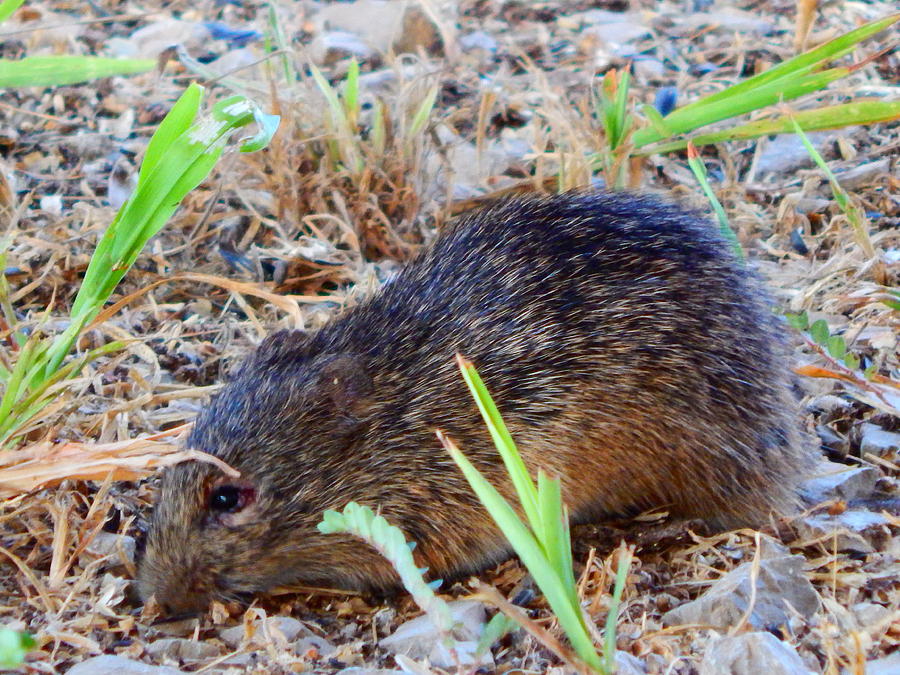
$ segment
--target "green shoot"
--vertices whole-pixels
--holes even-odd
[[[3,0],[0,4],[0,22],[2,22],[14,13],[24,2],[24,0]]]
[[[450,610],[445,601],[436,596],[431,586],[421,576],[428,570],[417,568],[412,553],[413,545],[407,542],[402,531],[389,523],[384,517],[374,514],[371,508],[350,501],[342,512],[328,510],[323,515],[323,520],[316,526],[322,534],[347,533],[363,539],[389,561],[397,572],[404,587],[412,596],[415,602],[431,621],[445,636],[445,642],[452,641],[453,622]]]
[[[867,258],[871,259],[875,257],[875,250],[869,237],[865,214],[862,208],[852,202],[850,196],[841,185],[821,155],[810,142],[803,130],[796,120],[792,120],[794,129],[811,157],[827,176],[835,200],[847,218],[852,228],[857,241]]]
[[[819,347],[833,359],[842,363],[851,370],[857,370],[860,366],[860,359],[854,354],[849,352],[843,336],[831,334],[828,324],[824,319],[820,319],[810,324],[808,315],[805,311],[799,314],[787,313],[785,317],[789,325],[799,332],[806,333],[813,343]]]
[[[254,121],[260,126],[257,134],[245,140],[240,149],[246,153],[266,146],[277,126],[278,118],[264,114],[242,96],[231,97],[216,104],[210,114],[195,121],[202,98],[202,88],[191,84],[153,135],[146,151],[135,191],[122,207],[98,244],[71,310],[69,326],[52,340],[43,338],[37,329],[22,345],[14,366],[2,378],[5,384],[0,402],[0,447],[9,443],[61,390],[63,381],[77,376],[86,363],[101,355],[123,347],[122,343],[113,343],[92,351],[62,367],[62,363],[87,325],[95,318],[150,238],[162,228],[186,194],[202,181],[216,163],[232,133]],[[5,295],[5,279],[0,295]]]
[[[152,70],[158,62],[154,59],[121,59],[101,57],[65,56],[36,56],[15,60],[0,59],[0,88],[8,87],[59,86],[80,83],[99,78],[140,73]]]
[[[744,255],[737,237],[731,228],[724,210],[708,181],[706,168],[693,144],[688,143],[688,161],[690,167],[715,213],[722,235],[730,244],[737,258],[744,261]]]
[[[27,653],[33,649],[36,645],[34,640],[29,634],[6,628],[0,628],[0,668],[7,669],[15,668],[21,665]]]
[[[602,81],[595,106],[605,133],[606,151],[602,158],[607,184],[619,188],[624,187],[626,178],[625,163],[627,156],[624,146],[632,127],[632,119],[628,114],[627,106],[630,83],[630,75],[626,69],[620,73],[614,69],[607,72]]]
[[[537,486],[533,482],[497,409],[473,365],[458,354],[458,364],[501,456],[519,500],[527,525],[495,487],[487,481],[450,439],[438,431],[438,436],[543,593],[578,656],[586,667],[597,672],[611,672],[597,654],[581,607],[574,576],[567,512],[562,502],[559,478],[548,477],[543,471],[539,471]],[[620,595],[625,580],[616,586]],[[616,624],[614,617],[607,626]],[[627,563],[621,567],[627,570]]]
[[[671,112],[663,120],[668,137],[689,133],[701,127],[799,97],[824,88],[829,84],[853,72],[861,66],[836,67],[816,72],[831,62],[851,52],[857,44],[890,27],[900,19],[900,13],[866,24],[821,46],[797,56],[767,71]],[[631,139],[635,148],[641,148],[666,139],[666,133],[654,124],[636,131]],[[871,115],[871,102],[857,102],[855,109],[844,110],[862,117]],[[895,103],[885,110],[885,106],[879,106],[879,110],[895,117],[900,115],[900,108]],[[856,117],[847,115],[842,124],[857,124],[862,122]],[[654,147],[647,152],[660,152],[660,147]],[[694,143],[699,145],[699,138],[693,138]],[[722,140],[731,139],[727,134]]]

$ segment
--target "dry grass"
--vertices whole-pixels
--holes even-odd
[[[272,98],[265,64],[233,74],[263,105],[283,115],[282,128],[268,152],[228,157],[214,178],[198,188],[139,260],[120,288],[121,307],[89,330],[78,348],[94,348],[113,338],[129,341],[125,351],[92,364],[29,436],[27,452],[56,454],[84,469],[85,453],[105,453],[90,481],[60,480],[70,469],[56,465],[51,488],[5,498],[0,515],[0,553],[10,564],[0,567],[0,623],[29,629],[40,643],[27,668],[51,673],[93,654],[114,652],[150,661],[145,646],[165,634],[193,635],[232,655],[218,639],[220,628],[240,620],[238,608],[223,608],[197,624],[151,626],[127,592],[135,570],[127,551],[152,499],[153,482],[134,480],[164,458],[151,439],[135,446],[132,439],[165,433],[187,423],[231,366],[268,332],[280,327],[315,328],[377,286],[400,260],[410,257],[466,199],[523,184],[540,186],[562,167],[566,188],[589,184],[585,153],[597,150],[597,126],[587,119],[589,71],[623,63],[558,16],[594,7],[592,2],[527,3],[473,0],[460,3],[460,33],[485,29],[501,44],[496,58],[457,49],[446,59],[422,52],[385,65],[395,75],[378,89],[391,123],[383,152],[363,138],[365,170],[352,174],[328,159],[329,134],[324,102],[310,78]],[[876,256],[866,256],[816,168],[771,175],[755,169],[763,144],[747,142],[703,150],[718,194],[745,248],[765,273],[784,307],[826,318],[882,376],[898,378],[898,314],[879,301],[883,286],[898,286],[900,128],[896,124],[841,131],[828,146],[830,166],[863,174],[847,189],[869,215],[869,233]],[[47,90],[5,92],[0,105],[0,225],[14,237],[8,263],[13,302],[22,316],[36,318],[52,301],[62,317],[101,230],[115,214],[106,197],[117,189],[108,176],[129,176],[151,132],[184,84],[185,68],[172,62],[160,74]],[[780,528],[825,603],[789,640],[825,673],[862,673],[859,663],[900,647],[900,580],[897,521],[895,517],[872,554],[835,553],[831,541],[799,541]],[[652,672],[695,673],[711,631],[701,626],[663,628],[660,615],[754,555],[754,533],[741,531],[706,538],[694,532],[639,549],[627,584],[619,626],[619,647],[645,660]],[[679,68],[666,77],[685,100],[792,54],[794,41],[814,44],[892,10],[891,2],[823,6],[811,29],[793,23],[793,2],[745,4],[777,29],[763,40],[705,28],[680,29],[681,7],[647,1],[635,5],[657,13],[653,34],[638,43]],[[270,596],[259,604],[270,614],[293,613],[340,646],[330,660],[259,647],[255,672],[334,671],[342,664],[394,666],[375,642],[416,611],[410,602],[313,592]],[[77,40],[36,25],[75,24],[78,8],[61,1],[29,2],[29,24],[0,26],[0,32],[29,29],[0,38],[3,56],[59,48],[88,52],[174,11],[189,19],[264,26],[263,6],[149,2],[137,7],[102,1],[92,5],[114,14],[151,12],[146,19],[77,25]],[[864,389],[842,380],[805,379],[809,402],[836,393],[846,404],[809,414],[808,426],[825,426],[840,438],[831,456],[879,468],[884,489],[896,496],[898,457],[860,457],[859,428],[864,420],[900,430],[900,419],[872,405]],[[576,553],[590,615],[602,626],[620,529],[584,529]],[[703,204],[683,154],[647,159],[640,183]],[[896,83],[900,62],[893,53],[818,97],[823,104],[838,102],[847,94],[881,94]],[[536,623],[553,630],[553,621],[514,561],[482,576],[506,597],[523,599]],[[494,656],[499,664],[542,673],[557,661],[532,639],[506,639]],[[304,64],[302,46],[316,33],[305,3],[284,5],[283,32],[296,38],[296,65]],[[411,111],[435,82],[441,86],[431,126],[410,144],[402,133]],[[892,618],[873,625],[856,624],[852,608],[865,601],[893,611]],[[795,364],[830,365],[798,341]],[[637,79],[637,97],[650,102],[659,82]],[[224,43],[192,45],[194,56],[225,51]],[[798,253],[790,232],[798,230],[810,253]],[[525,156],[502,152],[512,144],[529,148]],[[696,74],[704,63],[718,66],[713,75]],[[363,108],[362,127],[371,122],[374,108]],[[337,61],[325,74],[339,74],[347,63]],[[0,468],[25,458],[6,454]]]

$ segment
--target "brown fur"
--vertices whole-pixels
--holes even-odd
[[[352,500],[375,507],[417,543],[417,556],[435,577],[449,578],[484,568],[508,556],[508,546],[433,433],[442,428],[505,495],[512,491],[491,440],[453,361],[459,351],[476,364],[530,467],[560,476],[574,522],[664,506],[680,517],[703,518],[717,528],[764,522],[768,512],[791,508],[797,474],[805,462],[781,329],[760,286],[704,218],[653,198],[623,194],[590,193],[508,200],[458,220],[378,294],[313,334],[282,332],[267,339],[198,419],[189,443],[235,466],[257,498],[244,508],[224,515],[209,508],[210,489],[227,480],[210,464],[187,463],[166,470],[140,570],[139,589],[174,611],[203,607],[211,597],[227,598],[289,582],[367,589],[390,589],[397,583],[392,569],[371,549],[350,537],[320,534],[315,527],[325,509],[339,509]]]

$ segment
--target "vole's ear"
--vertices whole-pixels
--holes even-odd
[[[322,394],[330,398],[338,413],[356,418],[364,416],[374,401],[374,383],[366,370],[362,358],[354,354],[325,355],[320,361],[318,376]]]

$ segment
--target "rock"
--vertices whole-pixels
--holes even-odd
[[[463,51],[469,51],[479,49],[491,53],[495,53],[498,48],[497,41],[490,35],[482,31],[475,31],[459,37],[458,42]]]
[[[768,35],[774,30],[773,24],[767,20],[761,19],[758,14],[730,7],[714,11],[691,13],[677,20],[677,25],[693,30],[709,26],[722,30],[741,33],[754,33],[758,35]]]
[[[136,542],[134,538],[129,536],[100,531],[88,545],[85,550],[89,553],[97,557],[113,556],[110,562],[115,563],[120,562],[119,557],[119,550],[124,555],[127,560],[133,563],[135,559]]]
[[[616,675],[644,675],[647,671],[645,665],[641,660],[629,653],[617,649],[615,656],[615,671]]]
[[[889,534],[886,530],[888,523],[887,519],[879,513],[863,510],[848,510],[836,515],[819,514],[794,521],[800,539],[807,541],[812,540],[825,542],[829,550],[836,549],[841,552],[872,553]]]
[[[330,3],[322,6],[315,18],[321,32],[338,31],[353,34],[374,51],[384,54],[392,49],[398,53],[415,53],[420,46],[431,52],[440,51],[441,39],[436,27],[423,11],[419,3],[406,0],[357,0],[353,2]]]
[[[756,629],[763,629],[788,623],[794,614],[788,608],[788,604],[801,616],[811,616],[819,609],[819,599],[812,585],[803,573],[804,557],[783,555],[778,557],[761,558],[753,608],[747,622]],[[663,622],[668,625],[674,625],[698,623],[725,629],[735,625],[741,620],[750,604],[752,592],[751,579],[752,563],[744,563],[733,570],[717,581],[700,597],[673,609],[663,615]]]
[[[866,662],[865,675],[897,675],[900,671],[900,650],[886,657]]]
[[[380,640],[379,645],[392,653],[405,655],[416,660],[428,658],[432,664],[447,668],[454,663],[443,645],[440,633],[426,614],[401,624],[391,635]],[[474,656],[474,647],[483,629],[485,618],[485,609],[482,603],[474,601],[455,601],[448,603],[454,623],[458,625],[453,634],[457,641],[457,647],[461,659],[470,651]],[[471,651],[469,645],[464,643],[471,643]]]
[[[153,641],[146,646],[146,653],[156,660],[167,658],[178,661],[197,661],[214,658],[220,655],[219,649],[212,643],[180,638],[164,638]]]
[[[356,667],[351,667],[337,671],[336,675],[404,675],[404,672],[400,670],[374,668]]]
[[[763,144],[756,161],[756,171],[761,174],[770,173],[782,174],[806,166],[811,166],[813,162],[801,140],[795,135],[780,135],[769,141],[759,141]],[[829,153],[824,152],[826,145],[834,141],[836,137],[833,132],[812,132],[807,135],[814,148],[824,156]]]
[[[310,51],[314,61],[328,65],[343,58],[354,57],[359,61],[367,60],[374,55],[375,51],[356,34],[345,31],[328,31],[320,34],[313,40],[310,46]]]
[[[832,499],[842,499],[846,501],[870,496],[880,475],[879,471],[872,467],[866,466],[859,466],[855,467],[833,462],[823,461],[812,472],[813,477],[801,482],[800,489],[803,496],[810,504],[816,504]]]
[[[304,628],[308,633],[294,642],[293,647],[294,652],[301,656],[316,658],[317,657],[326,657],[330,656],[336,652],[336,647],[330,642],[324,638],[311,632],[308,628]]]
[[[731,637],[723,637],[714,641],[708,648],[699,669],[700,675],[778,675],[812,675],[812,671],[808,669],[794,647],[779,640],[769,632],[753,632]]]
[[[885,457],[891,454],[900,451],[900,433],[887,431],[876,425],[869,423],[863,423],[860,428],[860,448],[863,455],[870,453],[880,457]]]
[[[249,642],[258,644],[272,638],[281,639],[286,643],[293,641],[299,637],[316,636],[303,623],[292,617],[282,616],[267,617],[264,623],[258,619],[254,621],[252,635]],[[241,645],[245,638],[245,628],[242,624],[221,631],[219,636],[230,648],[235,649]]]
[[[69,675],[187,675],[182,671],[171,667],[150,665],[123,657],[114,655],[103,655],[90,658],[75,665],[67,671]]]
[[[835,176],[840,185],[845,189],[849,191],[855,190],[873,182],[883,175],[887,175],[890,169],[888,156],[878,160],[859,165],[838,173]]]

